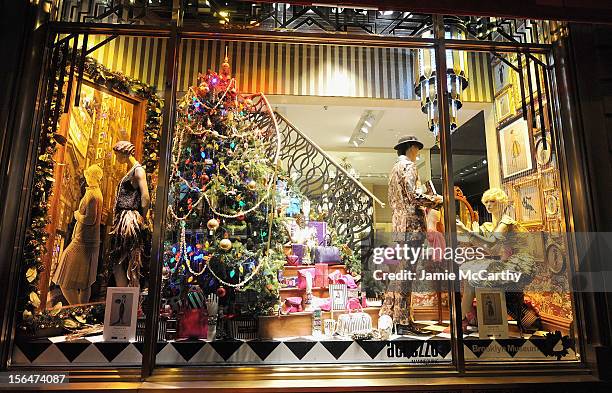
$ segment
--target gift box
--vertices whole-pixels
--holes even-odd
[[[323,288],[327,288],[329,283],[328,275],[329,273],[328,264],[322,263],[318,264],[315,264],[315,279],[314,286],[316,287]]]
[[[178,330],[178,338],[201,339],[206,339],[208,331],[208,317],[205,309],[189,308],[180,313],[180,316]]]
[[[307,225],[310,228],[314,229],[314,231],[316,235],[318,245],[322,246],[326,246],[327,244],[327,223],[323,221],[309,221]]]
[[[292,254],[298,257],[298,265],[302,264],[302,261],[306,251],[306,246],[302,244],[293,244],[292,247]]]

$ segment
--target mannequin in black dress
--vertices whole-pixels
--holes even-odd
[[[140,271],[144,250],[144,244],[147,228],[146,219],[149,208],[150,200],[145,170],[135,158],[134,153],[135,149],[133,144],[127,141],[121,141],[112,146],[119,164],[128,164],[130,169],[118,185],[114,211],[112,238],[111,261],[113,272],[117,286],[121,287],[132,286],[139,286]]]

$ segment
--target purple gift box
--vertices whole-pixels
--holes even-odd
[[[314,228],[315,229],[318,245],[323,246],[327,246],[327,223],[323,221],[311,221],[306,225],[310,228]]]
[[[302,264],[302,260],[304,256],[306,248],[306,246],[301,244],[292,244],[292,253],[298,257],[298,264],[300,265]]]

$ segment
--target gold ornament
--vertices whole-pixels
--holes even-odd
[[[227,251],[231,249],[232,247],[232,241],[226,238],[224,239],[222,239],[219,243],[220,248],[225,251]]]
[[[218,220],[214,218],[211,218],[207,223],[207,228],[212,231],[214,231],[218,228],[220,224]]]
[[[247,184],[247,188],[251,191],[255,191],[257,187],[257,183],[253,180],[252,180]]]

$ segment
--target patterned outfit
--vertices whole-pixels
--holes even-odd
[[[473,243],[483,246],[490,257],[480,260],[467,261],[460,266],[462,271],[477,272],[484,270],[490,273],[495,273],[506,271],[515,273],[522,272],[521,281],[517,283],[511,281],[504,282],[500,280],[492,281],[484,281],[472,278],[468,282],[471,287],[490,287],[503,288],[507,290],[521,290],[527,284],[532,281],[535,273],[535,260],[531,247],[530,240],[531,234],[515,220],[508,215],[504,215],[496,226],[491,222],[485,222],[479,228],[480,241],[472,237]],[[505,224],[504,230],[500,229],[500,224]]]
[[[392,212],[392,227],[395,241],[402,244],[407,243],[409,247],[421,247],[425,236],[426,227],[424,207],[436,208],[438,205],[430,195],[425,195],[418,192],[420,185],[416,163],[410,160],[405,155],[400,155],[394,165],[390,174],[388,186],[388,199]],[[395,323],[407,325],[413,321],[411,303],[412,281],[408,280],[390,282],[379,315],[390,315]],[[400,260],[396,271],[408,270],[414,272],[416,271],[416,264],[406,260]]]
[[[114,210],[113,226],[111,244],[111,267],[116,264],[126,264],[125,268],[126,270],[129,286],[138,286],[139,282],[146,237],[148,233],[143,216],[143,211],[141,199],[141,193],[139,187],[133,185],[133,180],[136,168],[142,167],[138,162],[131,169],[120,182],[118,186]]]
[[[65,289],[88,289],[96,280],[100,242],[100,228],[103,198],[99,187],[87,187],[85,194],[79,204],[79,209],[75,214],[76,224],[71,242],[62,253],[52,281]]]

